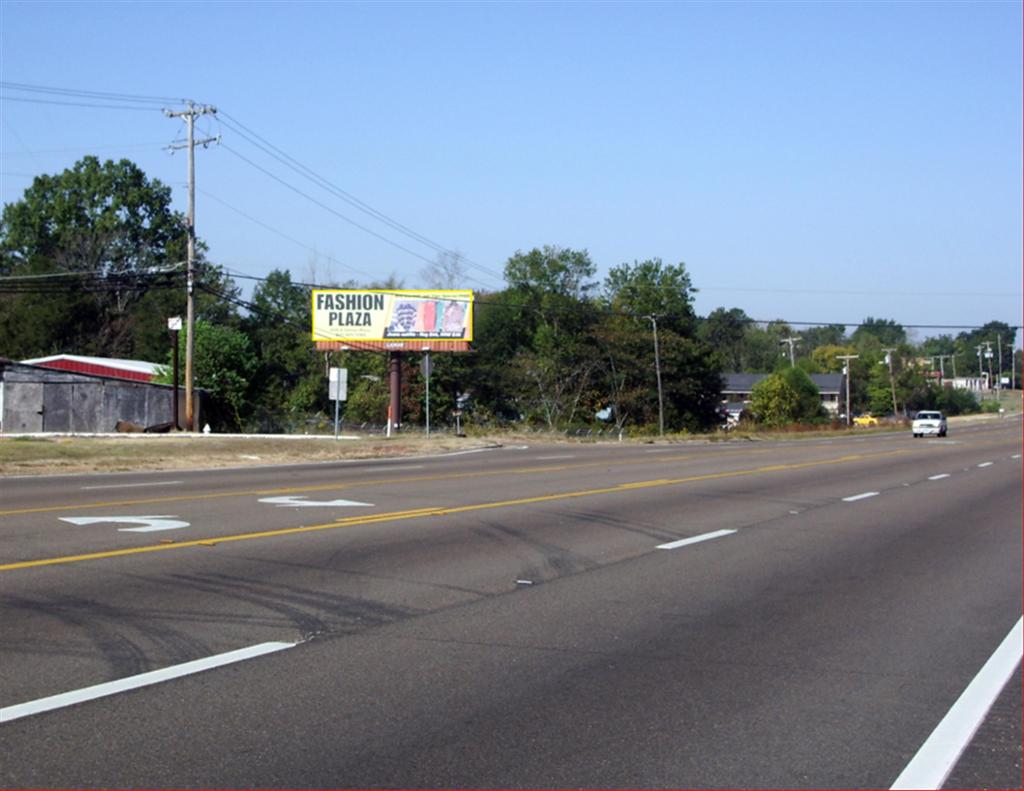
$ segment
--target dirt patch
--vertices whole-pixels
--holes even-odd
[[[335,460],[397,457],[482,448],[502,443],[491,437],[427,437],[368,438],[337,440],[319,437],[228,437],[153,435],[132,435],[129,437],[21,437],[0,439],[0,475],[19,475],[188,469],[322,462]]]

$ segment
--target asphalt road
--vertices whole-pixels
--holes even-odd
[[[1007,419],[954,429],[945,441],[884,434],[858,439],[634,446],[600,445],[518,446],[444,457],[231,470],[4,479],[0,487],[0,787],[569,787],[888,788],[898,781],[922,786],[930,771],[949,787],[1022,788],[1020,695],[1021,547],[1021,421]],[[995,685],[996,703],[959,746],[933,735],[961,716],[959,700],[993,656],[1011,661]]]

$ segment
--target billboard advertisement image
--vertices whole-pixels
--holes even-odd
[[[472,341],[473,291],[451,290],[424,291],[416,290],[325,290],[312,291],[312,340],[320,341],[454,340]]]

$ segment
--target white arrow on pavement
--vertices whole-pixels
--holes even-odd
[[[177,529],[191,526],[190,523],[178,519],[172,515],[146,515],[144,516],[112,516],[90,517],[77,517],[59,518],[63,521],[81,526],[100,523],[139,524],[144,526],[139,527],[119,528],[119,532],[150,532]]]
[[[346,507],[350,506],[357,507],[372,507],[374,504],[362,502],[340,499],[328,501],[315,501],[309,500],[304,496],[278,496],[280,497],[261,498],[259,502],[271,504],[281,507]]]

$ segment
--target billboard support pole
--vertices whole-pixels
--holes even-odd
[[[392,426],[397,432],[401,423],[401,353],[392,351],[389,355],[389,380],[390,398],[389,421],[389,431]]]

